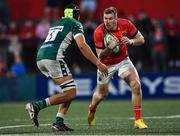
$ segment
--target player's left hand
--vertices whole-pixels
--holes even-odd
[[[109,44],[108,48],[110,49],[114,49],[115,47],[119,45],[119,41],[117,37],[114,36],[114,37],[109,38],[108,44]]]
[[[121,38],[121,41],[123,44],[130,45],[132,44],[132,42],[128,37],[124,36]]]

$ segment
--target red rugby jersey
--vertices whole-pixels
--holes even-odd
[[[138,30],[137,29],[129,20],[125,19],[123,19],[119,18],[117,24],[117,29],[109,32],[110,33],[116,36],[119,40],[120,42],[122,36],[133,37],[137,34]],[[120,62],[128,56],[128,52],[127,47],[125,44],[122,44],[123,45],[119,46],[120,48],[120,53],[118,53],[116,54],[112,52],[108,57],[100,61],[103,63],[107,65],[111,65],[116,64]],[[107,32],[106,27],[105,29],[104,23],[101,23],[96,29],[94,33],[94,40],[96,48],[103,49],[105,49],[106,48],[104,44],[104,38]]]

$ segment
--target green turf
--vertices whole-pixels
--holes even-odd
[[[89,101],[73,101],[65,121],[68,125],[76,130],[73,132],[65,132],[53,133],[51,129],[51,125],[55,118],[56,113],[58,106],[50,107],[41,111],[39,117],[40,127],[38,128],[32,126],[28,116],[25,110],[25,103],[0,103],[0,135],[4,134],[8,134],[13,135],[11,134],[36,135],[60,135],[58,134],[65,135],[180,135],[180,100],[176,99],[177,100],[170,100],[164,99],[166,100],[144,100],[143,107],[143,117],[150,117],[143,120],[149,125],[149,129],[143,130],[138,130],[133,127],[133,120],[129,117],[133,117],[132,106],[130,100],[120,101],[106,101],[102,102],[97,111],[96,118],[97,125],[93,127],[88,127],[87,122],[87,112]],[[178,117],[166,118],[167,116],[171,116],[173,115],[179,115]],[[150,118],[155,116],[155,118]]]

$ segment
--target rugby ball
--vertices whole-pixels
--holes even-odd
[[[116,37],[112,34],[108,33],[107,32],[104,38],[104,44],[106,47],[107,49],[109,45],[108,42],[110,39],[114,39]],[[113,50],[114,53],[119,53],[120,52],[119,47],[120,46],[116,46]]]

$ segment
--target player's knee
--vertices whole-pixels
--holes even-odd
[[[107,97],[109,93],[108,88],[108,84],[104,85],[100,85],[98,86],[98,90],[97,94],[99,99],[102,100],[106,99],[106,97]]]
[[[76,89],[71,89],[69,92],[69,93],[68,95],[69,99],[73,100],[71,99],[75,99],[76,95]]]
[[[64,91],[63,94],[66,99],[66,101],[70,101],[74,99],[75,99],[76,95],[76,89],[69,89],[71,90]],[[61,96],[60,95],[60,97],[61,97]]]
[[[133,92],[134,93],[139,95],[141,90],[141,86],[140,81],[136,80],[131,83],[131,87]]]
[[[100,101],[105,99],[107,97],[103,94],[99,93],[96,91],[93,95],[94,98],[100,100]]]
[[[99,99],[102,100],[106,99],[108,95],[108,93],[100,93],[102,94],[98,94]]]
[[[67,97],[67,98],[72,99],[74,99],[76,96],[76,87],[75,83],[73,79],[72,79],[68,81],[67,81],[60,85],[61,88],[65,95],[66,93]]]

